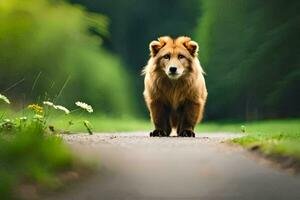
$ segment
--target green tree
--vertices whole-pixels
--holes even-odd
[[[220,1],[214,0],[202,0],[202,5],[203,15],[200,19],[200,24],[196,30],[195,35],[200,44],[200,58],[207,73],[207,82],[209,93],[209,98],[207,106],[208,117],[213,118],[228,118],[255,119],[269,117],[288,117],[300,115],[300,96],[297,92],[300,88],[300,70],[298,28],[300,24],[300,17],[298,13],[300,6],[300,1],[293,0],[288,3],[282,0],[267,1],[225,0]]]
[[[130,82],[127,73],[118,57],[110,53],[101,46],[102,40],[98,35],[107,35],[107,31],[108,19],[102,15],[88,12],[82,7],[77,5],[75,6],[63,1],[33,0],[5,0],[0,2],[0,87],[2,92],[11,85],[20,80],[24,79],[23,82],[7,92],[10,96],[14,96],[25,102],[38,99],[42,100],[46,97],[55,98],[66,82],[66,86],[57,100],[63,103],[70,104],[77,100],[86,101],[94,106],[98,112],[103,112],[115,115],[126,114],[133,114],[135,100],[134,100],[130,91]]]

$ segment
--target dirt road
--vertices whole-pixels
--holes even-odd
[[[122,199],[132,200],[137,199],[180,199],[187,200],[192,199],[215,200],[223,199],[238,200],[277,199],[292,200],[300,199],[300,177],[291,175],[286,172],[270,166],[241,148],[222,142],[241,135],[220,133],[212,134],[197,134],[196,138],[179,138],[175,137],[163,138],[150,138],[147,133],[137,132],[139,133],[95,134],[91,136],[84,134],[71,135],[65,136],[65,140],[82,155],[95,155],[95,159],[99,159],[102,167],[98,174],[87,180],[73,186],[63,193],[51,197],[48,199],[79,200]]]

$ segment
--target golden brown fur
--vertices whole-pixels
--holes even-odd
[[[203,70],[197,57],[198,49],[198,44],[190,39],[189,37],[179,37],[173,40],[171,37],[165,36],[151,42],[149,46],[151,54],[151,56],[143,71],[145,76],[144,85],[145,83],[144,97],[148,108],[150,112],[151,119],[156,129],[149,135],[154,136],[169,136],[171,132],[172,128],[176,128],[178,136],[195,136],[193,131],[196,124],[201,121],[207,96],[207,92],[203,75]]]

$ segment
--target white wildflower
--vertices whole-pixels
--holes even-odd
[[[26,121],[27,119],[27,117],[25,116],[18,118],[22,121]]]
[[[54,107],[54,104],[52,102],[48,101],[43,101],[43,104],[49,106]]]
[[[85,110],[90,113],[94,112],[93,111],[93,110],[92,106],[87,104],[83,102],[77,101],[75,104],[79,107]]]
[[[9,99],[5,96],[1,94],[0,95],[0,100],[3,100],[5,103],[10,104],[10,103]]]
[[[35,119],[39,120],[43,120],[44,117],[42,116],[44,115],[36,114],[32,117]]]
[[[56,105],[53,103],[49,101],[44,101],[43,104],[54,108],[54,109],[63,111],[64,112],[66,113],[64,114],[68,114],[71,112],[65,107],[60,105]]]
[[[66,113],[64,114],[69,114],[70,112],[66,107],[59,105],[54,105],[53,107],[58,110],[64,111]]]

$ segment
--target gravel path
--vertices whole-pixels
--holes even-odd
[[[300,177],[290,175],[284,171],[274,168],[251,155],[241,148],[222,142],[241,135],[220,133],[212,134],[198,134],[196,138],[179,138],[175,137],[163,138],[150,138],[147,133],[140,133],[95,134],[91,136],[86,134],[66,135],[65,139],[78,153],[94,157],[100,160],[102,168],[96,175],[71,187],[66,191],[58,195],[54,195],[47,199],[64,200],[88,200],[111,199],[126,199],[130,200],[139,199],[178,199],[187,200],[191,199],[216,200],[222,199],[239,200],[270,199],[274,200],[281,199],[295,200],[300,198]]]

